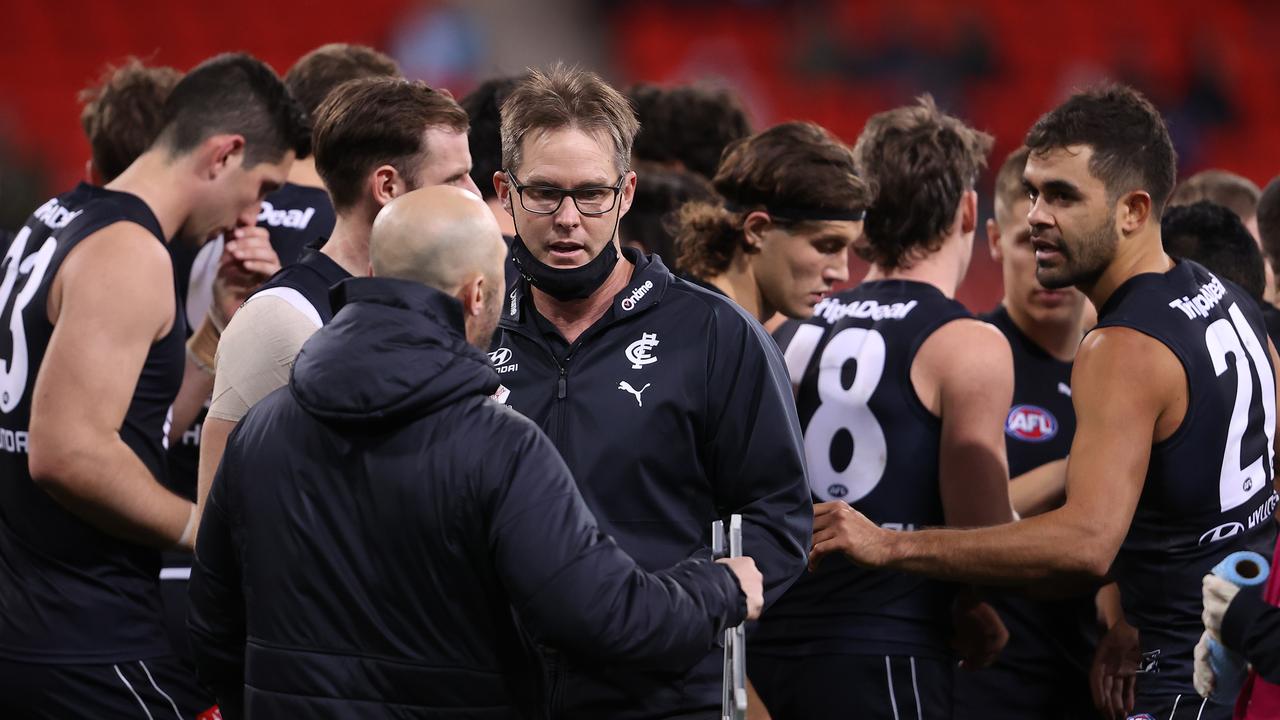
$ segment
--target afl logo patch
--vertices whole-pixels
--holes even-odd
[[[1029,442],[1045,442],[1055,437],[1058,432],[1058,421],[1050,412],[1040,407],[1031,405],[1017,405],[1012,408],[1006,420],[1005,431],[1007,435],[1016,439]]]

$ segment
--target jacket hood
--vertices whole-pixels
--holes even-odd
[[[304,343],[292,371],[290,386],[293,395],[306,412],[329,421],[374,422],[425,415],[470,396],[491,396],[500,383],[486,355],[466,342],[461,303],[442,292],[414,282],[381,278],[353,278],[337,284],[331,292],[334,318]]]

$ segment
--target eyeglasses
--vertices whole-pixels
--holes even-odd
[[[583,215],[598,216],[611,211],[615,206],[626,176],[625,172],[613,186],[591,186],[572,189],[541,185],[524,185],[517,180],[510,170],[506,172],[519,197],[522,207],[528,212],[541,215],[551,215],[558,211],[566,196],[571,197],[578,212]]]

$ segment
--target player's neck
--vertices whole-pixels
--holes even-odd
[[[1089,285],[1081,284],[1079,288],[1099,310],[1104,307],[1107,301],[1118,288],[1131,278],[1144,273],[1164,273],[1171,269],[1174,264],[1171,258],[1164,252],[1158,227],[1147,228],[1132,237],[1120,241],[1114,258],[1096,281]]]
[[[328,256],[351,275],[358,277],[366,276],[369,271],[369,240],[371,232],[372,220],[361,207],[337,215],[335,225],[329,239],[320,251]]]
[[[314,155],[293,162],[286,181],[295,185],[324,189],[323,181],[316,170]]]
[[[709,283],[717,288],[741,307],[748,313],[762,322],[772,316],[777,311],[766,302],[751,267],[751,258],[744,253],[736,253],[728,268],[720,274],[704,278]]]
[[[967,267],[973,237],[957,233],[947,237],[937,251],[925,256],[910,257],[908,266],[893,268],[887,268],[873,264],[862,282],[885,279],[892,280],[905,280],[926,283],[934,286],[948,298],[953,298]]]
[[[1003,304],[1013,323],[1022,334],[1055,359],[1065,362],[1073,362],[1081,337],[1080,329],[1082,308],[1071,314],[1069,318],[1061,322],[1037,322],[1018,304],[1005,297]]]
[[[188,169],[182,158],[170,160],[165,151],[156,149],[146,152],[117,177],[105,185],[107,189],[133,194],[145,202],[157,219],[167,242],[171,241],[190,215],[194,191],[191,187]]]
[[[586,298],[574,300],[560,300],[536,288],[532,288],[532,296],[536,310],[553,325],[570,344],[604,315],[617,295],[630,281],[635,265],[624,256],[620,256],[613,270],[600,287]]]

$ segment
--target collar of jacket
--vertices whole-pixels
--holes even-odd
[[[345,280],[335,285],[329,292],[334,315],[345,305],[358,302],[366,302],[405,309],[422,315],[445,326],[465,339],[466,333],[463,311],[459,300],[441,291],[416,282],[389,278],[358,277]]]
[[[634,264],[634,270],[628,284],[614,296],[612,307],[612,322],[618,322],[641,314],[659,303],[673,276],[657,255],[645,255],[635,248],[625,247],[621,250],[623,257]],[[509,289],[500,322],[502,327],[517,328],[532,324],[533,320],[525,310],[526,297],[529,293],[529,282],[521,276]]]

